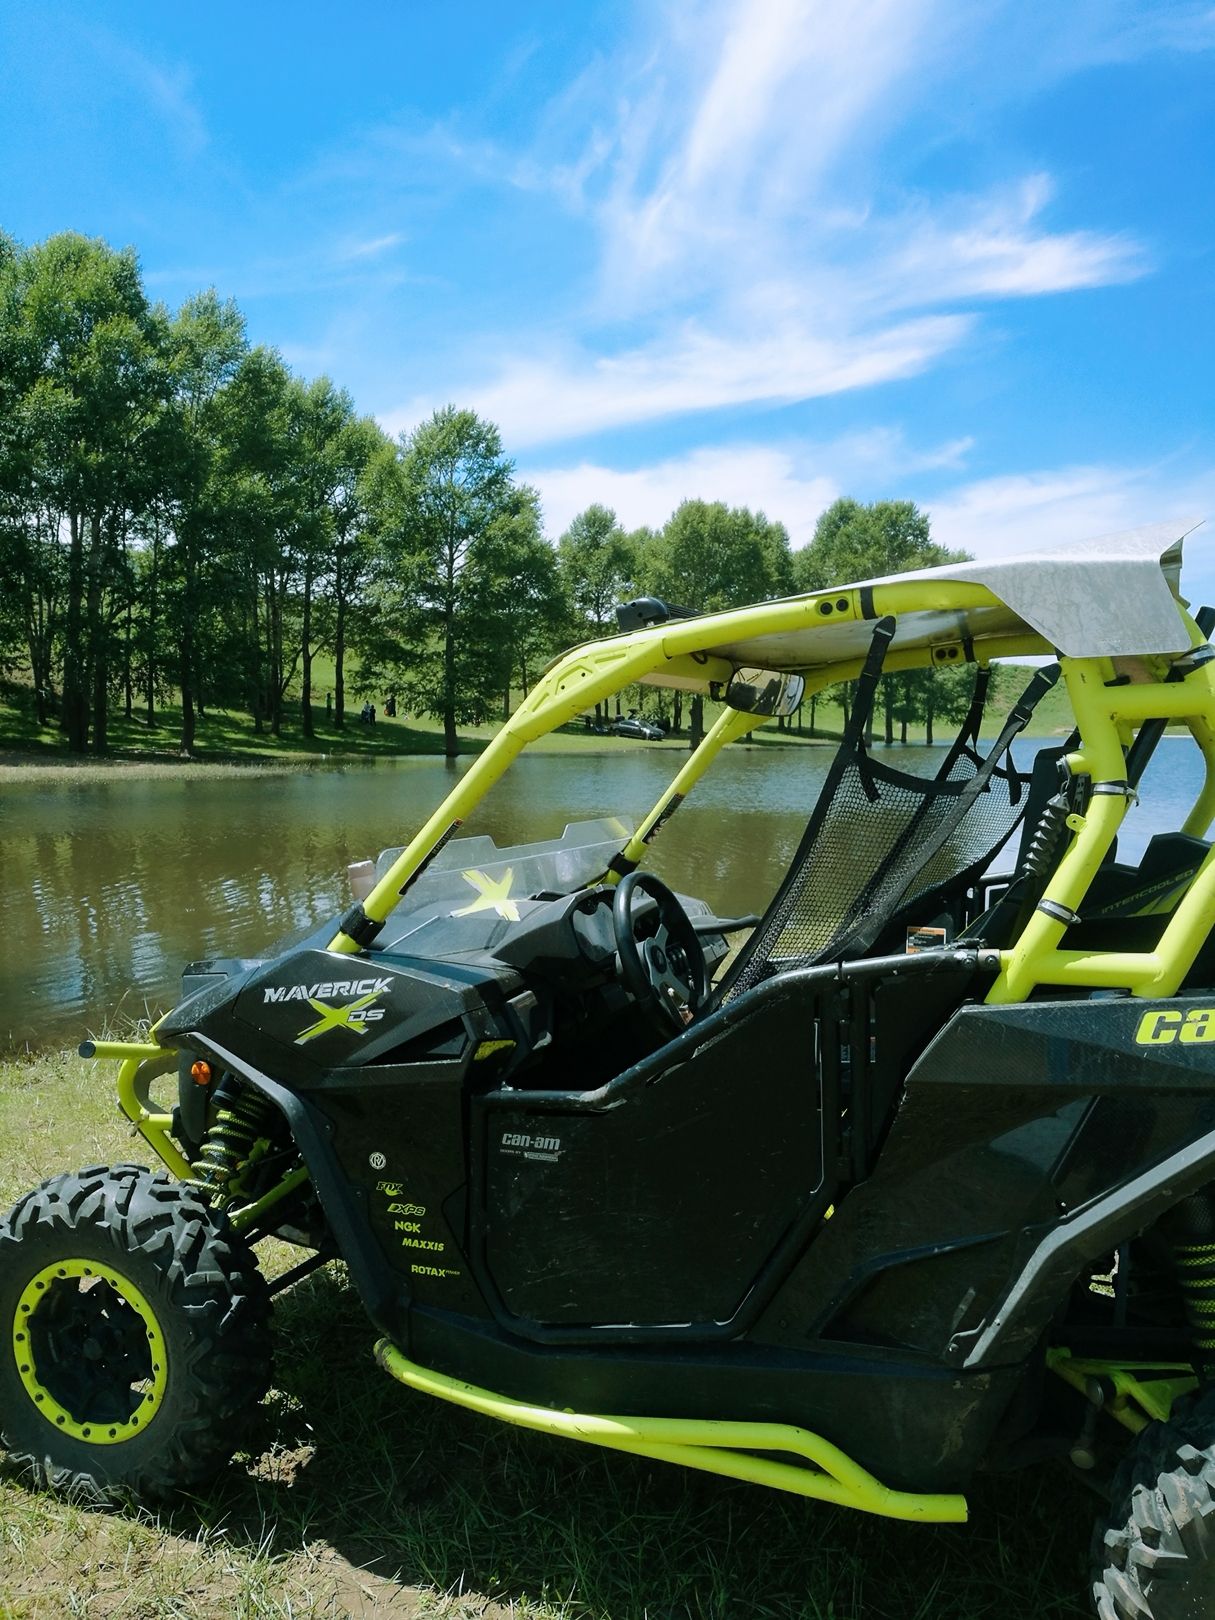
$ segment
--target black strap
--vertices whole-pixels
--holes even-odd
[[[884,660],[896,627],[896,619],[888,615],[876,624],[861,675],[857,681],[856,692],[836,759],[852,756],[862,788],[871,803],[877,801],[879,793],[874,784],[870,767],[870,758],[865,740],[871,721],[879,681],[882,675]]]
[[[1057,663],[1038,670],[1010,712],[996,741],[975,773],[961,788],[953,808],[929,838],[916,849],[917,870],[923,870],[945,845],[969,812],[979,794],[985,791],[1014,739],[1028,722],[1037,704],[1059,679],[1060,667]],[[847,950],[857,955],[868,949],[900,907],[910,890],[914,879],[910,877],[902,890],[889,896],[887,903],[858,923],[852,930],[837,937],[832,946],[833,955]],[[877,889],[885,872],[880,868],[870,889]],[[927,799],[915,818],[919,822],[926,813]],[[904,860],[907,846],[905,841],[896,858]],[[884,866],[886,871],[895,857],[893,851]],[[914,821],[907,835],[914,834]]]
[[[765,958],[769,944],[778,938],[791,911],[803,862],[818,837],[847,769],[856,767],[863,777],[865,753],[863,741],[885,657],[896,628],[895,617],[887,615],[875,624],[849,718],[797,850],[778,891],[770,903],[762,921],[741,948],[733,967],[713,998],[718,1005],[747,980],[752,964]]]
[[[1008,733],[1008,744],[1022,730],[1032,716],[1038,704],[1048,691],[1052,689],[1059,679],[1061,666],[1056,662],[1037,670],[1033,678],[1009,713],[1001,739]]]
[[[977,671],[969,708],[960,730],[937,772],[937,780],[944,781],[949,779],[954,765],[962,752],[970,752],[977,749],[990,680],[990,667],[984,666]]]
[[[376,938],[384,926],[382,921],[378,921],[368,916],[361,902],[356,902],[342,917],[339,924],[339,930],[361,948]]]

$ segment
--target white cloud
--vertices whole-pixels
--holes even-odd
[[[780,444],[701,448],[627,471],[585,461],[568,469],[523,464],[518,476],[540,489],[547,534],[556,538],[574,515],[594,502],[614,508],[625,527],[660,527],[683,499],[696,498],[764,511],[769,518],[784,523],[796,548],[808,541],[819,513],[846,489],[865,486],[889,495],[918,472],[962,467],[971,445],[969,438],[923,448],[909,445],[900,431],[882,427],[824,444],[801,441]]]
[[[654,296],[654,280],[677,273],[680,289],[729,282],[739,267],[771,266],[768,249],[815,228],[816,203],[824,183],[845,159],[852,164],[896,119],[924,56],[938,0],[743,0],[742,4],[701,6],[695,13],[695,39],[686,14],[672,20],[669,33],[633,80],[600,219],[605,244],[604,285],[615,296]],[[643,106],[643,128],[652,121],[649,143],[639,149],[632,126],[637,101]]]
[[[931,516],[933,538],[945,545],[964,548],[983,558],[1029,549],[1047,549],[1149,523],[1206,512],[1215,518],[1215,467],[1182,479],[1163,466],[1126,467],[1093,465],[1041,470],[980,480],[948,490],[943,497],[921,501]],[[1190,545],[1196,575],[1215,580],[1215,565],[1204,556],[1215,546],[1215,528],[1208,539],[1201,533]]]
[[[642,46],[590,65],[543,126],[534,150],[515,156],[436,126],[424,139],[481,184],[491,172],[502,186],[544,187],[599,232],[598,292],[506,351],[474,338],[440,385],[385,413],[392,428],[406,428],[454,395],[500,424],[509,445],[530,446],[669,417],[755,404],[794,403],[922,374],[970,339],[980,320],[957,302],[1031,297],[1125,281],[1146,272],[1147,253],[1125,233],[1051,228],[1054,183],[1042,172],[1010,179],[975,195],[917,196],[893,188],[875,158],[943,84],[958,86],[970,47],[957,20],[939,0],[717,0],[694,8],[671,8]],[[605,85],[614,87],[615,110],[605,111]]]
[[[975,441],[971,436],[965,436],[931,447],[916,449],[909,446],[901,430],[878,427],[837,440],[829,449],[830,464],[838,470],[842,480],[851,483],[862,481],[871,487],[877,479],[882,488],[882,498],[886,497],[887,487],[880,481],[905,481],[911,474],[931,470],[955,470],[964,466]]]
[[[1215,465],[1180,475],[1172,463],[1141,466],[1076,465],[959,482],[935,496],[924,491],[941,471],[962,465],[970,441],[916,450],[896,430],[879,429],[826,444],[703,448],[626,471],[586,462],[565,469],[523,464],[519,475],[539,488],[548,535],[559,536],[575,514],[594,502],[614,508],[625,527],[660,527],[683,499],[696,498],[749,507],[785,524],[796,549],[809,539],[819,514],[844,491],[864,498],[913,498],[930,515],[934,540],[982,558],[1057,547],[1152,522],[1208,514],[1211,522],[1187,541],[1186,588],[1195,599],[1215,601]]]
[[[604,247],[602,279],[608,306],[653,308],[708,292],[726,320],[741,301],[754,307],[753,287],[780,278],[799,291],[803,316],[826,295],[853,314],[845,329],[856,330],[858,305],[873,317],[917,303],[939,304],[958,297],[1000,298],[1041,294],[1129,279],[1144,269],[1139,245],[1121,233],[1048,230],[1041,219],[1054,190],[1048,175],[1033,174],[973,197],[899,195],[871,158],[913,111],[923,114],[948,83],[955,95],[968,63],[964,25],[936,0],[746,0],[740,5],[702,8],[699,19],[710,50],[708,63],[685,48],[681,74],[666,51],[640,76],[643,107],[659,82],[670,107],[662,119],[643,120],[649,142],[639,150],[634,131],[617,136],[612,184],[597,206]]]
[[[783,522],[797,542],[806,539],[818,514],[840,493],[830,477],[799,471],[795,458],[786,451],[753,446],[700,450],[627,472],[587,463],[564,469],[520,467],[520,476],[540,489],[546,532],[554,538],[564,531],[573,517],[594,502],[613,508],[625,528],[661,527],[683,499],[694,498],[763,510],[769,518]]]
[[[405,241],[404,233],[392,232],[369,239],[348,241],[337,248],[335,256],[340,260],[347,261],[364,260],[380,256]]]
[[[1047,232],[1038,223],[1055,190],[1049,175],[1035,173],[999,194],[974,199],[952,200],[931,209],[921,208],[880,227],[887,251],[876,253],[871,267],[860,279],[880,308],[934,305],[957,298],[997,299],[1034,296],[1129,281],[1143,274],[1147,267],[1145,248],[1127,234],[1103,234],[1091,231]]]
[[[204,117],[195,99],[192,74],[183,66],[165,66],[111,34],[101,30],[90,30],[90,36],[99,53],[130,82],[136,90],[156,111],[187,155],[194,156],[208,145],[209,137]]]
[[[820,397],[917,374],[964,337],[970,324],[965,315],[921,318],[855,337],[824,337],[793,324],[774,330],[721,337],[690,321],[672,337],[612,356],[593,356],[584,351],[550,359],[518,359],[507,364],[496,378],[459,389],[460,399],[497,424],[511,447],[550,442],[627,424],[732,405],[788,402]],[[381,417],[390,432],[408,430],[445,400],[419,397]]]

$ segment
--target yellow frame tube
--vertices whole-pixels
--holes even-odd
[[[748,1422],[588,1415],[533,1406],[423,1368],[408,1360],[387,1338],[375,1346],[376,1362],[395,1379],[418,1391],[513,1425],[754,1483],[894,1519],[925,1523],[960,1523],[968,1519],[967,1503],[962,1495],[907,1493],[887,1488],[832,1443],[800,1427],[770,1422]],[[811,1470],[752,1452],[786,1452],[813,1466]]]
[[[229,1224],[237,1231],[243,1231],[255,1222],[266,1211],[288,1194],[309,1180],[310,1173],[306,1166],[301,1166],[285,1175],[283,1179],[257,1200],[228,1213]]]
[[[120,1108],[165,1165],[178,1179],[189,1180],[193,1170],[171,1139],[172,1114],[154,1108],[150,1095],[151,1081],[175,1068],[178,1050],[149,1043],[86,1042],[81,1054],[100,1060],[118,1060],[120,1065],[117,1083],[117,1094]]]
[[[1036,983],[1127,989],[1141,997],[1165,997],[1175,994],[1210,932],[1215,912],[1215,848],[1204,861],[1162,933],[1154,952],[1134,953],[1097,953],[1057,950],[1035,964]]]
[[[722,712],[694,751],[625,845],[621,853],[622,859],[637,864],[644,856],[647,839],[673,800],[685,797],[705,773],[723,746],[764,723],[767,718],[727,709]],[[606,882],[618,882],[619,874],[613,871],[607,874]]]
[[[85,1043],[82,1054],[97,1060],[118,1060],[120,1065],[117,1083],[117,1094],[120,1108],[170,1171],[181,1180],[191,1180],[195,1172],[171,1138],[172,1114],[153,1108],[150,1090],[152,1081],[174,1068],[177,1061],[177,1049],[160,1047],[151,1043],[92,1041]],[[243,1229],[279,1200],[309,1179],[309,1169],[301,1167],[292,1171],[259,1199],[230,1213],[231,1224],[238,1230]]]
[[[1089,1382],[1094,1379],[1107,1379],[1113,1386],[1116,1398],[1102,1407],[1105,1412],[1133,1434],[1141,1433],[1151,1421],[1167,1421],[1176,1398],[1198,1388],[1198,1381],[1189,1365],[1181,1363],[1130,1362],[1117,1364],[1105,1361],[1073,1357],[1068,1348],[1049,1348],[1046,1354],[1046,1366],[1089,1400]],[[1142,1371],[1183,1376],[1144,1379],[1134,1376]],[[1138,1412],[1130,1405],[1132,1401],[1140,1408]]]
[[[733,672],[733,664],[703,651],[706,639],[717,645],[817,624],[825,627],[865,619],[859,588],[765,603],[691,620],[679,620],[571,650],[546,671],[519,708],[430,817],[362,903],[365,916],[382,923],[439,841],[465,819],[526,745],[574,718],[583,709],[646,677],[668,672],[678,684],[725,682]],[[998,599],[983,586],[939,580],[926,593],[923,582],[873,587],[873,613],[877,616],[910,608],[957,611],[976,606],[1000,607]],[[1003,638],[984,653],[986,657],[1050,651],[1042,638],[1032,635]],[[864,663],[861,658],[812,670],[816,689],[855,678]],[[940,663],[933,646],[893,653],[887,664],[891,671]],[[340,930],[329,943],[330,951],[357,954],[359,944]]]
[[[1206,716],[1194,716],[1188,722],[1188,727],[1193,738],[1203,753],[1206,768],[1204,785],[1181,830],[1188,835],[1201,838],[1206,836],[1215,817],[1215,728]]]
[[[1204,784],[1181,830],[1188,835],[1204,839],[1215,817],[1215,720],[1215,714],[1209,711],[1187,718],[1187,725],[1193,739],[1203,753],[1205,765]],[[1196,649],[1207,644],[1208,639],[1189,613],[1182,608],[1181,614],[1191,638],[1192,647]]]
[[[1195,875],[1152,952],[1124,953],[1059,950],[1067,923],[1037,908],[1013,948],[1001,953],[1001,971],[986,1000],[994,1005],[1024,1000],[1039,983],[1094,988],[1123,988],[1148,998],[1175,994],[1210,931],[1215,909],[1215,850],[1211,851]],[[1201,665],[1181,682],[1112,686],[1112,667],[1107,659],[1064,659],[1060,661],[1082,740],[1080,750],[1068,758],[1073,770],[1089,775],[1093,783],[1125,781],[1125,748],[1135,726],[1156,718],[1179,718],[1201,726],[1209,739],[1211,718],[1215,713],[1215,665]],[[1129,801],[1120,794],[1094,794],[1042,898],[1074,914],[1078,909],[1125,816]],[[1207,764],[1207,779],[1185,825],[1197,824],[1212,800],[1212,755],[1201,736],[1196,736]]]
[[[1068,757],[1074,768],[1084,770],[1094,782],[1119,780],[1126,772],[1121,739],[1101,699],[1110,697],[1105,660],[1061,660],[1061,669],[1081,734],[1082,751]],[[1092,797],[1085,817],[1046,888],[1041,904],[1053,904],[1074,913],[1079,907],[1124,818],[1128,802],[1122,796],[1104,795]],[[1001,952],[1001,972],[986,999],[993,1004],[1023,1001],[1048,969],[1066,929],[1065,923],[1036,908],[1011,951]]]

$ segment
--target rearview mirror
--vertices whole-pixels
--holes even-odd
[[[802,701],[804,690],[804,677],[798,674],[784,673],[756,668],[744,668],[736,671],[726,687],[725,702],[731,708],[740,712],[766,717],[784,717],[793,713]]]

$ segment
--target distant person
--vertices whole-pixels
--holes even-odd
[[[369,706],[369,717],[370,723],[374,725],[376,721],[376,708],[373,704]]]
[[[394,694],[390,694],[385,701],[384,710],[386,716],[390,718],[395,718],[397,713],[396,699]]]

